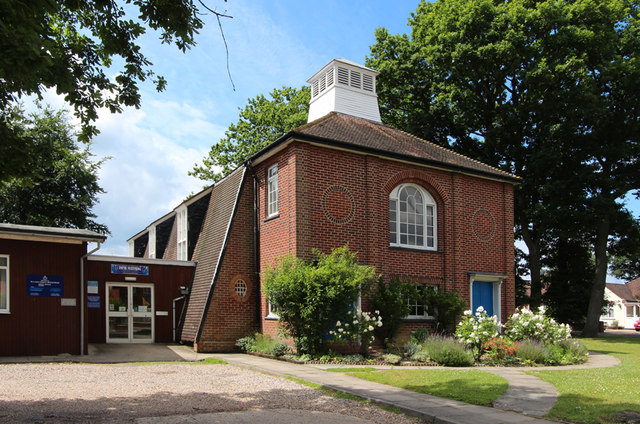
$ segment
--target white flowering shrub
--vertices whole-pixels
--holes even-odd
[[[557,323],[553,318],[545,315],[546,309],[542,305],[536,314],[527,308],[524,308],[513,314],[505,325],[505,334],[514,341],[535,340],[547,344],[554,344],[571,338],[571,329],[569,325]]]
[[[476,360],[479,360],[483,353],[483,347],[486,342],[498,336],[500,326],[496,316],[489,317],[483,307],[479,306],[474,315],[471,310],[464,311],[464,314],[456,329],[455,335],[459,342],[472,351]]]
[[[334,341],[339,342],[359,342],[364,349],[368,352],[374,339],[374,330],[382,325],[382,318],[377,310],[373,312],[363,312],[360,308],[349,311],[344,321],[337,321],[334,329],[329,331],[330,338]]]

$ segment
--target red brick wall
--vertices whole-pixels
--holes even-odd
[[[297,254],[297,229],[298,221],[305,218],[296,215],[297,211],[296,195],[298,184],[297,177],[299,164],[296,160],[295,154],[296,150],[294,146],[290,146],[274,157],[256,167],[255,171],[258,183],[258,188],[257,192],[260,263],[260,270],[264,271],[266,267],[275,263],[278,257],[290,254]],[[267,169],[274,165],[278,164],[279,213],[277,217],[267,218]],[[262,326],[261,331],[265,333],[275,335],[277,321],[271,320],[262,320]],[[263,290],[260,292],[260,317],[265,317],[268,313],[267,304]]]
[[[461,174],[301,143],[295,143],[258,168],[260,208],[260,248],[261,270],[279,254],[293,253],[300,257],[310,257],[312,247],[327,252],[348,243],[351,249],[358,252],[362,262],[375,266],[378,272],[386,276],[405,276],[439,286],[446,291],[455,290],[469,302],[469,272],[505,274],[507,278],[502,287],[502,315],[505,319],[514,309],[513,230],[513,185]],[[437,204],[437,252],[389,247],[389,194],[399,183],[417,183],[432,195]],[[280,218],[265,222],[265,171],[275,160],[279,165]],[[263,320],[262,330],[267,333],[274,333],[274,321]],[[266,316],[266,304],[263,297],[261,316]]]
[[[199,343],[193,345],[198,352],[227,351],[235,350],[235,343],[238,338],[246,336],[256,330],[256,302],[260,295],[255,279],[253,236],[254,221],[253,216],[253,179],[249,172],[244,183],[224,254],[216,282]],[[247,285],[248,290],[246,296],[240,298],[235,295],[234,284],[238,279],[242,279]]]

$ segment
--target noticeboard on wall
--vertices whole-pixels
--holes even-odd
[[[47,297],[62,297],[63,293],[63,276],[27,274],[27,292],[28,296]]]

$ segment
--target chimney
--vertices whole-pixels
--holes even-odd
[[[307,81],[311,86],[311,98],[309,112],[308,123],[318,119],[333,111],[381,123],[375,84],[375,80],[378,72],[342,58],[333,60],[324,67]]]

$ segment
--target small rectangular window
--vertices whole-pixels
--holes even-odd
[[[410,311],[406,318],[411,319],[418,319],[433,318],[436,312],[429,311],[429,307],[425,302],[425,298],[426,290],[437,290],[437,285],[420,285],[417,287],[418,291],[416,298],[407,298],[407,303],[409,307]]]
[[[0,313],[10,313],[9,306],[10,289],[9,282],[9,255],[0,256]]]
[[[274,165],[268,169],[267,196],[267,216],[273,216],[278,214],[278,202],[279,198],[278,191],[278,166]]]
[[[149,229],[149,248],[148,257],[151,258],[155,258],[156,256],[156,231],[155,226],[154,226]]]
[[[279,316],[277,312],[277,309],[271,302],[267,301],[267,311],[268,313],[266,317],[265,318],[275,319],[279,319]]]
[[[177,260],[188,260],[188,255],[187,248],[188,230],[187,209],[188,208],[184,207],[177,212]]]

